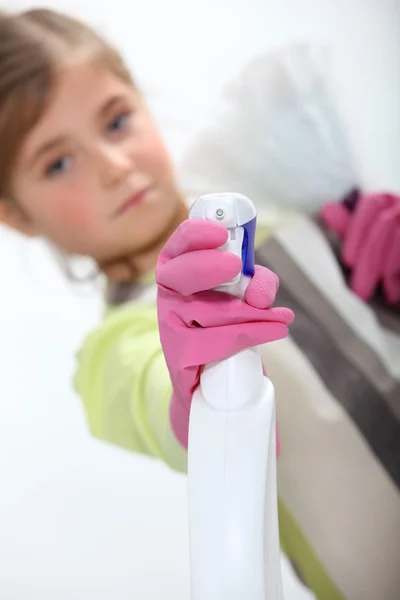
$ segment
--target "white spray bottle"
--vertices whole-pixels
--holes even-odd
[[[205,366],[201,376],[200,384],[193,397],[189,428],[188,473],[191,580],[191,600],[283,600],[281,575],[277,501],[275,405],[273,385],[263,373],[261,358],[256,347],[241,352],[223,361]],[[242,297],[251,277],[254,273],[254,238],[256,223],[256,209],[249,199],[238,193],[202,195],[191,207],[189,216],[219,222],[227,228],[230,238],[221,249],[235,253],[242,259],[242,271],[236,278],[217,289]]]

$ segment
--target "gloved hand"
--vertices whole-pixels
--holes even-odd
[[[390,194],[377,193],[369,195],[359,195],[352,207],[345,204],[328,203],[322,208],[321,215],[324,221],[343,241],[341,257],[344,265],[351,269],[350,288],[365,301],[369,300],[375,293],[379,283],[381,282],[385,300],[389,304],[395,304],[400,302],[400,197]]]
[[[161,341],[173,387],[173,396],[171,402],[171,423],[176,436],[183,446],[187,447],[190,405],[193,393],[199,384],[202,365],[224,359],[244,349],[286,337],[288,333],[288,326],[295,315],[287,308],[271,308],[279,285],[278,277],[266,268],[256,267],[255,273],[245,293],[245,301],[222,292],[210,291],[214,288],[229,281],[241,271],[241,261],[239,257],[218,249],[227,241],[228,233],[222,225],[214,222],[193,219],[183,222],[169,240],[160,255],[156,271],[156,278],[158,285],[158,316]]]

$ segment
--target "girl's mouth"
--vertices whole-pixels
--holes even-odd
[[[121,215],[124,214],[142,203],[146,200],[147,196],[151,189],[149,186],[133,194],[117,211],[117,215]]]

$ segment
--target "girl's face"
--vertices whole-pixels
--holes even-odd
[[[51,103],[45,115],[27,137],[19,155],[11,184],[14,199],[19,209],[19,223],[24,222],[22,229],[27,233],[44,235],[67,252],[91,256],[100,263],[126,254],[144,251],[170,228],[180,206],[180,197],[175,187],[173,169],[159,133],[139,95],[132,87],[104,69],[87,64],[75,64],[62,72]]]

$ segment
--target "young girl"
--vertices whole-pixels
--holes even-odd
[[[176,383],[171,407],[172,385],[160,343],[155,298],[154,271],[161,249],[165,247],[158,275],[164,295],[167,316],[161,323],[168,321],[168,306],[179,298],[206,290],[231,279],[240,271],[240,261],[215,249],[225,242],[226,231],[220,225],[188,222],[186,204],[175,183],[172,165],[160,135],[141,96],[118,53],[94,32],[76,20],[48,10],[34,10],[19,14],[0,17],[0,137],[2,141],[0,163],[0,218],[3,223],[29,236],[42,235],[66,255],[90,256],[109,279],[108,306],[104,321],[86,340],[79,354],[76,387],[84,403],[93,435],[136,452],[158,457],[178,471],[185,471],[188,418],[191,395],[198,379],[200,364],[185,388],[179,385],[180,374],[170,359],[169,365]],[[244,302],[236,301],[232,324],[253,322],[245,329],[247,346],[285,337],[292,314],[289,310],[266,310],[259,316],[260,309],[269,309],[275,298],[278,278],[266,269],[258,269]],[[224,322],[226,334],[225,355],[231,354],[229,320]],[[225,312],[221,306],[211,302],[216,314]],[[185,254],[185,264],[176,259]],[[173,288],[177,295],[167,297]],[[185,351],[184,337],[179,342]]]

